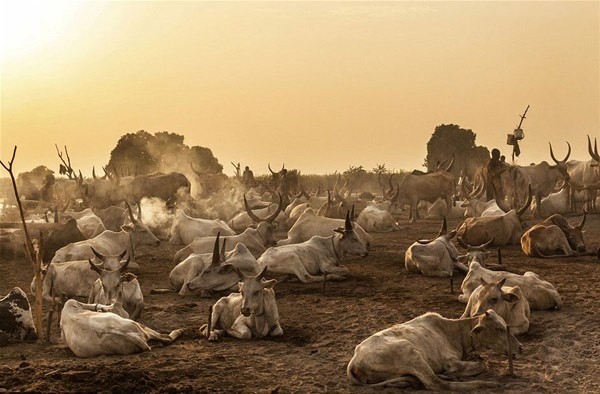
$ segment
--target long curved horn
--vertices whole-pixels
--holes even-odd
[[[390,199],[391,202],[396,202],[398,198],[400,193],[399,194],[400,189],[400,185],[398,184],[396,188],[396,192],[392,196]]]
[[[436,170],[442,170],[442,166],[446,164],[445,163],[449,160],[447,159],[445,159],[436,166]]]
[[[130,256],[129,254],[125,262],[120,266],[119,270],[122,274],[126,270],[130,261]],[[119,261],[122,259],[127,252],[127,250],[124,250],[119,257]]]
[[[491,239],[484,243],[480,245],[471,245],[466,242],[463,238],[459,236],[457,239],[458,243],[465,249],[469,251],[478,250],[483,250],[485,249],[493,243],[496,237],[492,237]]]
[[[528,189],[528,196],[527,200],[523,206],[517,211],[518,216],[521,216],[529,207],[532,201],[532,199],[533,197],[531,184],[529,184]]]
[[[455,156],[453,153],[452,158],[449,164],[444,171],[449,172],[451,171],[453,166],[455,162]]]
[[[94,249],[92,246],[91,249],[93,253],[96,257],[102,261],[104,261],[104,259],[105,257]]]
[[[444,215],[441,227],[439,232],[436,238],[438,238],[446,234],[447,232],[447,221],[445,216]]]
[[[461,192],[463,195],[465,199],[469,199],[471,195],[471,191],[470,193],[466,188],[466,184],[464,176],[462,179],[461,186]]]
[[[268,168],[269,170],[273,175],[277,175],[278,173],[275,172],[271,169],[270,164],[269,162],[268,164]]]
[[[226,260],[226,248],[227,238],[224,238],[220,253],[220,258],[221,262],[225,262]],[[219,233],[218,234],[219,236]]]
[[[131,222],[135,224],[137,221],[134,216],[130,205],[126,200],[125,202]]]
[[[387,193],[391,193],[392,192],[394,188],[392,183],[392,179],[395,174],[396,173],[391,173],[388,180],[389,189]]]
[[[491,184],[495,201],[499,208],[505,213],[506,213],[510,212],[511,208],[505,204],[504,200],[499,198],[498,193],[494,184],[494,182],[491,182]]]
[[[597,148],[597,141],[595,140],[596,151],[595,153],[592,149],[591,140],[589,136],[589,135],[587,136],[588,142],[588,151],[590,155],[594,160],[599,161],[600,161],[600,155],[598,155]]]
[[[142,214],[141,201],[137,203],[138,207],[138,211],[137,220],[142,220]]]
[[[219,231],[216,237],[213,249],[213,252],[211,265],[216,266],[220,265],[221,260],[220,253],[219,245],[220,239],[220,233]]]
[[[245,195],[243,196],[244,202],[244,204],[246,211],[250,217],[254,222],[259,223],[263,221],[264,220],[255,215],[248,205]]]
[[[282,196],[278,191],[279,199],[278,207],[274,213],[265,219],[266,222],[271,223],[274,221],[282,210],[283,208],[283,201]]]
[[[93,263],[91,259],[88,259],[88,261],[90,265],[90,269],[98,273],[99,274],[101,274],[103,270],[103,268]]]
[[[577,226],[578,229],[581,230],[583,229],[583,227],[585,224],[587,214],[587,210],[584,209],[583,212],[583,217],[581,221]]]
[[[355,207],[353,203],[351,210],[351,215],[350,213],[351,220],[353,223],[356,219],[355,214]]]
[[[93,166],[92,175],[94,180],[98,179],[97,178],[96,174],[95,173],[95,166]]]
[[[571,152],[571,147],[569,142],[567,140],[566,142],[568,146],[568,151],[566,157],[561,161],[557,160],[553,152],[552,146],[550,142],[549,143],[550,155],[553,160],[557,165],[560,164],[564,163],[569,159]]]

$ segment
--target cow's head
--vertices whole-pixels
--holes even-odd
[[[98,273],[106,299],[106,304],[111,304],[117,301],[122,291],[122,284],[124,280],[123,274],[125,273],[130,260],[129,255],[125,262],[121,264],[121,261],[127,252],[127,250],[123,251],[120,255],[114,256],[105,256],[99,253],[93,248],[90,249],[102,263],[102,265],[98,265],[94,263],[89,258],[90,269]]]
[[[368,256],[367,246],[360,239],[354,230],[353,224],[350,218],[351,212],[349,209],[346,214],[345,222],[344,227],[339,227],[332,230],[338,235],[335,235],[339,240],[341,246],[342,254],[357,255],[364,258]]]
[[[481,286],[481,291],[476,295],[475,312],[471,315],[476,316],[483,314],[487,310],[492,309],[500,315],[507,315],[507,309],[510,308],[511,304],[514,304],[520,300],[520,295],[510,292],[504,292],[502,289],[506,279],[504,278],[497,282],[489,283],[482,278],[480,278]]]
[[[244,277],[243,282],[239,283],[239,287],[242,298],[241,314],[247,317],[252,315],[259,316],[265,313],[265,308],[264,293],[266,289],[272,289],[277,282],[275,279],[265,280],[264,277],[267,271],[267,266],[256,276]]]
[[[585,252],[586,249],[583,237],[583,227],[585,224],[587,212],[584,210],[583,216],[581,222],[576,226],[571,226],[567,220],[562,215],[556,214],[549,217],[548,220],[561,229],[567,240],[571,249],[575,250],[579,252]]]
[[[214,246],[211,264],[206,267],[193,279],[187,284],[187,288],[192,291],[199,290],[210,290],[223,291],[229,289],[237,284],[242,276],[236,268],[236,260],[246,259],[250,258],[256,261],[244,244],[238,243],[235,248],[230,254],[229,258],[226,258],[225,251],[227,239],[224,239],[221,250],[219,252],[219,235],[217,235]]]
[[[160,243],[160,241],[152,232],[141,220],[141,212],[139,215],[140,219],[136,219],[133,214],[129,203],[125,202],[127,207],[131,223],[132,224],[121,226],[121,229],[129,233],[136,244],[145,245],[158,246]]]
[[[467,266],[473,261],[477,261],[481,264],[485,265],[485,263],[490,256],[492,251],[487,250],[487,247],[491,245],[494,242],[495,238],[493,237],[488,241],[480,245],[471,245],[466,242],[460,235],[457,239],[458,243],[468,252],[465,254],[458,256],[458,261],[467,265]],[[465,234],[467,230],[467,225],[465,225]]]
[[[272,228],[275,220],[283,209],[283,200],[282,195],[278,193],[279,197],[279,203],[274,213],[270,215],[266,218],[261,218],[256,215],[249,206],[245,194],[244,197],[244,204],[246,211],[249,216],[254,222],[259,224],[264,222],[269,224]]]
[[[477,323],[470,333],[475,348],[485,348],[490,349],[500,354],[506,354],[510,347],[511,356],[515,356],[522,351],[522,345],[515,337],[512,333],[508,332],[507,326],[504,320],[494,310],[490,309],[478,316]]]

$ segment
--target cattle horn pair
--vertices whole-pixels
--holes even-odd
[[[588,140],[588,151],[591,157],[595,160],[599,162],[600,162],[600,155],[598,151],[597,143],[597,139],[595,137],[594,142],[594,150],[592,151],[591,139],[590,139],[589,135],[587,136]]]
[[[557,160],[553,152],[552,146],[550,142],[549,143],[550,155],[554,162],[558,165],[566,163],[566,162],[569,158],[571,153],[571,147],[568,141],[566,141],[566,142],[568,146],[568,150],[567,154],[563,160],[561,161]]]
[[[345,221],[345,231],[347,231],[348,232],[353,230],[353,228],[351,218],[351,211],[349,210],[347,210]],[[352,208],[352,216],[354,213],[354,205]]]
[[[437,165],[437,170],[442,170],[446,172],[450,172],[455,162],[455,156],[456,155],[452,154],[452,157],[448,166],[447,166],[444,170],[443,165],[449,160],[447,159],[443,161]]]
[[[276,175],[280,173],[285,169],[285,165],[283,162],[282,168],[279,172],[275,172],[271,169],[270,164],[269,162],[268,164],[268,168],[270,172],[274,175]]]
[[[90,268],[99,274],[103,271],[107,271],[102,266],[94,264],[91,259],[88,259],[89,265],[90,263]],[[130,261],[130,256],[128,256],[126,261],[118,268],[119,272],[121,273],[125,272]],[[91,249],[94,255],[103,262],[105,258],[103,255],[98,252],[92,247],[91,248]],[[119,261],[123,259],[126,253],[127,255],[127,250],[124,250],[119,256]]]
[[[223,262],[225,262],[225,255],[227,238],[224,238],[222,247],[219,250],[220,236],[220,232],[218,232],[216,237],[214,246],[213,250],[212,263],[213,266],[217,266],[221,264]]]
[[[278,193],[279,197],[279,202],[278,206],[276,210],[273,214],[268,217],[264,219],[260,218],[253,213],[248,204],[245,195],[244,196],[244,202],[245,208],[248,214],[253,221],[257,223],[264,222],[272,223],[277,217],[281,211],[283,203],[283,199],[280,193]]]
[[[466,242],[460,235],[457,239],[458,243],[465,249],[469,251],[482,250],[484,250],[494,242],[495,238],[496,237],[492,237],[491,239],[484,243],[479,245],[471,245]],[[465,235],[466,233],[466,227],[465,229]]]
[[[433,239],[427,240],[417,240],[418,243],[423,245],[431,243],[434,240],[446,234],[447,232],[447,220],[445,216],[443,218],[442,224],[437,236]]]

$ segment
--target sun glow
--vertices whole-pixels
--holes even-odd
[[[25,57],[45,47],[69,33],[68,29],[69,23],[80,4],[75,2],[55,1],[12,1],[0,1],[0,59],[4,60]]]

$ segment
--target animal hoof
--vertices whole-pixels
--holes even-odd
[[[212,342],[215,342],[220,340],[220,337],[218,333],[214,332],[212,332],[209,337],[208,340]]]

